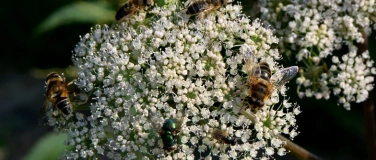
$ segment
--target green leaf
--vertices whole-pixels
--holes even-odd
[[[75,23],[101,23],[110,22],[115,20],[115,11],[109,7],[108,3],[100,2],[90,2],[78,1],[63,7],[59,9],[54,12],[49,16],[40,24],[33,31],[38,35],[54,29],[60,26]]]
[[[124,4],[130,0],[106,0],[104,1],[108,2],[112,4],[119,5],[119,6]]]
[[[65,141],[67,135],[63,134],[49,133],[51,134],[47,134],[38,141],[32,148],[29,153],[25,156],[23,160],[45,160],[58,159],[62,154],[65,150],[68,150],[72,148],[72,147],[64,145],[64,139]]]

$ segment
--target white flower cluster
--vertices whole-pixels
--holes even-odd
[[[297,81],[300,88],[299,93],[301,97],[305,96],[309,97],[314,96],[318,99],[324,98],[329,99],[331,94],[339,96],[339,103],[350,109],[350,102],[362,102],[368,97],[368,93],[372,88],[373,79],[370,77],[376,73],[373,67],[373,61],[369,59],[368,52],[355,55],[358,51],[355,43],[363,43],[364,39],[363,35],[369,35],[372,30],[372,23],[375,30],[376,24],[369,18],[376,15],[376,4],[374,0],[348,0],[344,1],[332,0],[313,0],[311,1],[260,1],[259,5],[260,9],[260,17],[266,25],[271,26],[275,29],[278,36],[281,36],[282,41],[279,45],[280,52],[288,56],[294,56],[300,62],[306,66],[302,72],[301,76]],[[338,57],[343,57],[341,61],[336,60]],[[332,63],[332,59],[337,61]],[[341,52],[345,52],[344,56]]]
[[[258,20],[251,22],[241,11],[241,6],[229,4],[217,11],[210,12],[201,19],[194,19],[181,11],[183,6],[169,5],[161,7],[155,6],[150,12],[153,16],[147,19],[144,11],[112,27],[98,26],[83,37],[75,49],[72,58],[75,66],[80,70],[76,83],[94,98],[87,105],[90,109],[90,115],[83,116],[75,105],[73,113],[78,121],[67,121],[65,127],[69,134],[67,144],[76,148],[65,154],[66,158],[73,159],[105,156],[111,159],[199,159],[218,156],[222,159],[233,158],[243,158],[247,159],[259,157],[267,159],[276,154],[285,155],[284,143],[274,135],[284,133],[292,138],[297,135],[295,117],[300,111],[298,107],[285,101],[278,104],[278,96],[276,92],[265,106],[254,114],[255,118],[254,122],[239,113],[240,108],[244,107],[243,98],[236,93],[243,89],[248,77],[244,69],[244,55],[247,49],[255,53],[256,57],[268,63],[273,73],[283,68],[274,61],[280,58],[277,50],[270,47],[278,42],[270,29],[264,28]],[[169,118],[182,122],[176,140],[177,148],[168,152],[164,145],[165,140],[160,135],[161,126]],[[211,135],[214,129],[220,130],[230,137],[240,139],[235,145],[231,145],[220,139],[216,139]],[[61,119],[49,117],[57,122]],[[283,88],[279,91],[284,94]]]

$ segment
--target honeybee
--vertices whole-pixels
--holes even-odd
[[[227,4],[227,0],[198,0],[194,2],[187,7],[186,12],[187,15],[193,15],[200,14],[201,16],[211,11],[216,10],[223,6]]]
[[[245,85],[248,89],[248,94],[244,99],[247,103],[251,111],[256,111],[260,108],[264,106],[266,100],[271,96],[274,91],[292,79],[297,74],[298,70],[298,66],[293,66],[280,70],[279,74],[281,78],[279,78],[272,83],[271,78],[272,77],[270,68],[267,62],[263,62],[257,63],[257,59],[253,53],[249,49],[245,52],[244,56],[246,71],[248,75],[247,81]],[[277,75],[276,73],[272,76]]]
[[[53,111],[57,108],[63,115],[67,116],[71,114],[73,110],[72,103],[70,100],[70,98],[76,101],[84,102],[88,99],[87,95],[76,86],[73,81],[69,83],[66,83],[65,77],[62,76],[55,72],[51,72],[53,73],[48,74],[46,80],[46,84],[47,88],[44,99],[43,105],[41,111],[41,113],[45,113],[48,109],[52,108],[54,110]],[[57,116],[57,113],[53,112],[54,116]]]
[[[242,143],[241,142],[240,138],[236,138],[229,136],[230,135],[226,132],[218,129],[213,129],[211,133],[212,137],[222,142],[227,144],[234,145],[238,143]]]
[[[121,20],[126,17],[132,15],[136,12],[141,9],[143,9],[147,7],[150,7],[154,5],[154,0],[129,0],[129,1],[125,3],[122,7],[120,7],[116,13],[115,18],[117,21]]]

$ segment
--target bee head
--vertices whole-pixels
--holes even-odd
[[[172,132],[176,129],[176,125],[173,119],[167,119],[164,123],[162,127],[163,130],[167,131],[171,131]]]
[[[52,73],[48,74],[46,80],[45,79],[46,84],[49,84],[50,81],[55,80],[64,81],[64,80],[59,74],[55,72],[50,72]]]

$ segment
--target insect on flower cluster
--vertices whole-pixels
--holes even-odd
[[[48,110],[52,110],[51,114],[56,117],[60,113],[66,116],[70,117],[72,113],[73,109],[73,105],[72,100],[76,103],[83,103],[87,101],[88,97],[86,93],[77,87],[74,83],[74,81],[67,83],[65,77],[55,72],[51,72],[53,73],[48,74],[45,82],[46,82],[47,87],[41,111],[42,117]]]
[[[192,0],[194,1],[189,1],[188,7],[184,10],[187,15],[200,15],[201,17],[205,15],[205,13],[207,13],[218,9],[223,6],[227,4],[227,0]],[[119,21],[131,16],[135,13],[141,9],[150,9],[154,4],[154,0],[128,0],[123,6],[119,8],[115,16],[115,19]]]
[[[251,110],[255,111],[260,108],[264,106],[265,101],[270,98],[271,94],[277,89],[282,86],[293,78],[298,72],[298,67],[296,66],[289,67],[281,70],[279,74],[281,77],[277,81],[271,82],[271,71],[268,63],[264,62],[257,63],[257,61],[255,57],[251,51],[247,51],[245,55],[246,66],[246,70],[248,75],[248,80],[245,85],[248,89],[248,96],[244,98],[248,104]]]
[[[361,103],[368,97],[368,92],[373,89],[374,76],[376,73],[376,69],[368,51],[361,53],[357,45],[365,42],[365,37],[371,33],[372,29],[376,29],[375,16],[376,3],[372,0],[350,0],[346,1],[328,0],[320,1],[308,1],[304,2],[300,1],[272,1],[267,3],[263,1],[257,1],[254,5],[255,8],[259,8],[259,16],[263,21],[266,26],[273,27],[281,38],[281,42],[278,49],[288,57],[296,59],[300,65],[301,73],[296,82],[298,86],[298,93],[299,97],[314,97],[317,99],[324,99],[328,100],[333,95],[338,97],[338,104],[349,110],[351,102]]]
[[[195,159],[215,157],[226,158],[270,158],[275,154],[282,155],[286,154],[283,142],[274,135],[283,133],[293,138],[298,134],[295,116],[300,113],[299,105],[286,101],[284,84],[293,78],[298,70],[296,66],[285,68],[276,62],[281,58],[277,49],[271,47],[279,42],[270,29],[264,28],[259,20],[252,21],[241,12],[241,6],[224,1],[211,0],[201,1],[189,1],[184,4],[155,5],[152,0],[138,1],[133,0],[126,3],[117,13],[116,17],[119,21],[114,26],[98,25],[80,39],[73,52],[72,59],[73,63],[78,70],[78,77],[73,83],[90,98],[86,103],[77,105],[72,98],[71,119],[65,114],[46,114],[48,124],[68,133],[68,137],[65,143],[75,149],[64,154],[64,158],[75,159],[103,156],[113,159]],[[252,121],[238,112],[245,110],[256,118]],[[279,101],[280,94],[284,100]]]

